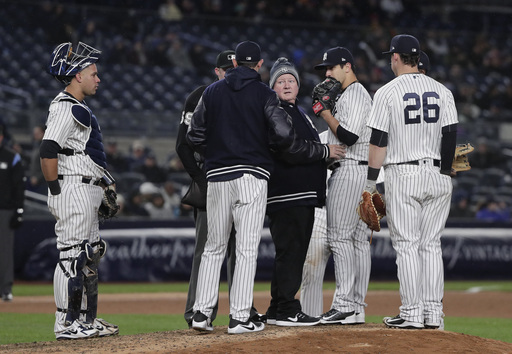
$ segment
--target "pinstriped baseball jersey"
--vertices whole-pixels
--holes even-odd
[[[65,92],[60,92],[54,99],[50,105],[49,112],[46,124],[46,129],[43,140],[54,140],[62,149],[67,148],[77,151],[84,151],[92,129],[90,123],[88,126],[76,118],[73,114],[73,106],[78,105],[90,112],[89,108],[84,102],[80,102]],[[99,178],[103,176],[103,168],[94,163],[90,156],[84,154],[80,154],[69,156],[58,153],[58,174],[63,175],[75,175]]]
[[[350,159],[360,161],[366,161],[368,157],[368,145],[372,131],[366,125],[366,119],[361,119],[361,117],[367,118],[371,109],[372,101],[370,95],[359,82],[355,82],[348,86],[339,97],[332,112],[333,116],[337,119],[342,127],[352,133],[360,137],[355,144],[347,148],[345,159]],[[328,140],[328,144],[339,144],[340,142],[334,133],[329,129]]]
[[[400,75],[377,91],[374,97],[374,103],[368,123],[369,127],[386,132],[391,136],[400,136],[400,139],[389,139],[386,158],[383,164],[386,165],[428,158],[440,160],[441,130],[444,126],[458,123],[457,114],[453,95],[446,87],[435,80],[425,75],[416,73]],[[382,108],[386,107],[387,111]]]

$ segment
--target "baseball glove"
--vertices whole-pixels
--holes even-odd
[[[464,144],[460,144],[456,146],[456,148],[453,162],[452,163],[452,170],[456,172],[462,171],[466,171],[471,169],[468,158],[467,154],[468,154],[474,150],[474,147],[469,143]]]
[[[368,226],[372,231],[380,231],[380,221],[385,215],[385,203],[383,197],[378,193],[371,193],[365,190],[362,194],[362,198],[357,208],[357,212],[360,217]]]
[[[319,116],[322,111],[327,110],[332,110],[335,104],[336,98],[341,91],[341,83],[334,78],[328,77],[322,82],[316,85],[312,93],[313,103],[312,107],[315,114]]]
[[[103,221],[110,219],[114,217],[118,211],[120,207],[117,203],[117,194],[113,188],[108,187],[104,189],[103,198],[102,202],[98,209],[99,219]]]

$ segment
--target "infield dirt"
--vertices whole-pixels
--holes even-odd
[[[310,327],[292,328],[279,327],[267,325],[264,331],[245,335],[228,335],[226,326],[215,326],[214,331],[203,335],[193,330],[183,330],[60,342],[55,341],[0,345],[0,353],[156,353],[183,352],[226,353],[230,352],[243,353],[329,353],[338,352],[361,353],[400,353],[404,352],[425,353],[512,353],[512,344],[448,331],[424,330],[405,330],[387,329],[382,323],[369,323],[362,325],[352,326],[326,325]],[[108,320],[108,314],[119,313],[174,314],[183,312],[186,297],[186,293],[157,293],[153,294],[100,294],[99,305],[99,314]],[[463,317],[489,317],[512,318],[512,306],[502,306],[512,303],[512,293],[498,292],[488,292],[472,293],[451,291],[445,294],[444,303],[446,316]],[[37,297],[16,297],[12,303],[0,303],[0,312],[27,313],[53,313],[55,308],[52,296],[39,296]],[[400,301],[398,291],[370,291],[367,297],[366,315],[392,316],[397,314]],[[266,310],[271,296],[266,292],[256,292],[255,297],[255,305],[262,313]],[[219,314],[228,314],[227,294],[221,293]],[[333,291],[324,291],[324,309],[327,310],[332,300]]]

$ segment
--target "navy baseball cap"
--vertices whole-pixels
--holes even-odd
[[[237,61],[246,62],[258,62],[261,58],[261,51],[260,46],[256,43],[252,41],[245,41],[238,44],[235,50],[235,56]]]
[[[335,47],[326,51],[323,56],[323,62],[313,67],[318,70],[322,69],[328,66],[344,65],[347,63],[351,63],[354,67],[354,61],[353,57],[351,53],[347,48],[341,47]]]
[[[425,74],[426,73],[430,70],[430,63],[428,55],[425,52],[421,51],[418,65],[418,69],[421,70],[425,70]]]
[[[391,41],[390,50],[381,54],[399,53],[404,54],[420,54],[420,47],[419,42],[414,36],[406,34],[400,34],[402,35],[397,35],[393,37]]]
[[[219,68],[226,69],[232,67],[233,67],[232,59],[235,59],[235,51],[231,50],[226,50],[220,53],[219,53],[216,59],[216,67]]]

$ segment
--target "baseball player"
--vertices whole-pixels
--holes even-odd
[[[201,188],[206,199],[207,182],[205,173],[202,168],[203,162],[203,157],[195,153],[186,140],[186,134],[194,111],[202,94],[208,85],[202,85],[192,92],[186,99],[179,128],[176,145],[176,151],[185,168],[191,177]],[[195,207],[194,214],[196,229],[196,240],[193,260],[184,317],[190,328],[192,325],[192,318],[194,314],[193,307],[196,296],[197,278],[200,264],[207,236],[207,219],[206,210]],[[222,80],[227,70],[233,67],[232,61],[236,52],[232,50],[226,50],[218,54],[216,61],[215,73],[218,80]],[[228,257],[227,266],[228,284],[229,290],[231,287],[233,273],[236,259],[234,250],[235,244],[235,230],[233,227],[228,243]],[[261,322],[265,318],[261,318],[253,306],[251,310],[251,317]],[[211,317],[212,322],[216,317],[218,305],[216,305],[213,310]]]
[[[80,41],[75,49],[70,43],[63,43],[57,46],[52,53],[48,72],[67,87],[51,101],[46,124],[46,130],[40,148],[41,168],[48,185],[48,208],[56,220],[55,230],[57,238],[57,247],[60,253],[54,276],[54,292],[57,309],[54,330],[57,339],[75,339],[118,334],[119,330],[117,326],[97,317],[98,277],[98,265],[101,257],[105,254],[106,244],[99,236],[98,209],[103,199],[103,189],[113,184],[113,179],[105,169],[106,161],[99,123],[84,100],[86,96],[95,95],[100,81],[96,64],[102,52]]]
[[[430,61],[428,56],[424,51],[420,51],[420,58],[418,64],[418,69],[420,73],[427,74],[430,69]]]
[[[311,150],[311,146],[296,138],[288,114],[281,108],[277,94],[262,82],[258,71],[263,63],[260,46],[251,40],[237,44],[235,52],[234,68],[226,72],[225,79],[212,84],[205,90],[192,118],[187,138],[197,151],[204,154],[206,175],[208,182],[207,199],[208,235],[200,266],[192,327],[197,330],[212,331],[211,315],[218,296],[218,280],[232,224],[236,229],[236,262],[230,299],[230,321],[228,329],[229,334],[249,333],[263,330],[265,324],[250,319],[250,310],[253,297],[253,289],[258,247],[265,215],[267,198],[267,182],[273,169],[273,159],[270,151],[294,151],[298,162]]]
[[[297,104],[297,96],[300,84],[298,73],[293,64],[283,57],[275,62],[271,68],[269,86],[275,90],[281,102],[281,107],[290,115],[297,137],[309,141],[316,146],[312,153],[302,159],[300,164],[292,164],[286,160],[286,156],[276,157],[274,163],[274,169],[268,184],[267,214],[269,218],[269,226],[276,251],[271,286],[271,299],[267,314],[267,323],[274,323],[279,326],[311,326],[320,323],[319,318],[309,316],[302,311],[300,301],[294,297],[300,288],[304,264],[313,226],[316,207],[322,207],[325,202],[326,178],[326,158],[336,159],[343,156],[343,148],[338,144],[322,144],[316,129],[307,115]]]
[[[386,175],[386,202],[387,222],[393,246],[397,254],[396,260],[402,305],[397,316],[384,318],[384,322],[388,327],[420,329],[425,328],[443,328],[443,264],[440,238],[449,214],[452,190],[450,172],[455,150],[458,118],[452,93],[443,85],[418,71],[420,48],[418,40],[411,35],[401,34],[392,38],[389,52],[391,68],[397,77],[376,92],[368,123],[372,131],[370,140],[368,173],[365,189],[371,193],[375,190],[376,180],[383,165]]]
[[[314,69],[326,69],[325,77],[332,77],[341,83],[342,91],[332,111],[325,109],[317,113],[325,120],[329,127],[328,142],[347,145],[347,155],[329,166],[333,172],[329,180],[329,192],[326,205],[327,213],[327,240],[334,257],[336,284],[336,295],[330,310],[322,315],[321,322],[325,324],[339,323],[344,324],[364,323],[364,309],[367,305],[364,301],[367,291],[371,263],[369,243],[367,239],[367,226],[359,217],[356,210],[365,182],[370,129],[366,127],[366,121],[371,108],[371,97],[364,87],[358,82],[354,70],[354,60],[350,51],[342,46],[329,49],[324,55],[323,62]]]
[[[325,206],[321,208],[315,208],[315,212],[313,228],[303,269],[300,296],[300,301],[303,311],[310,316],[317,317],[323,314],[323,283],[326,266],[331,255],[331,251],[327,241],[327,214]],[[328,130],[319,134],[321,143],[327,143]],[[330,178],[331,171],[327,169],[327,180]]]

